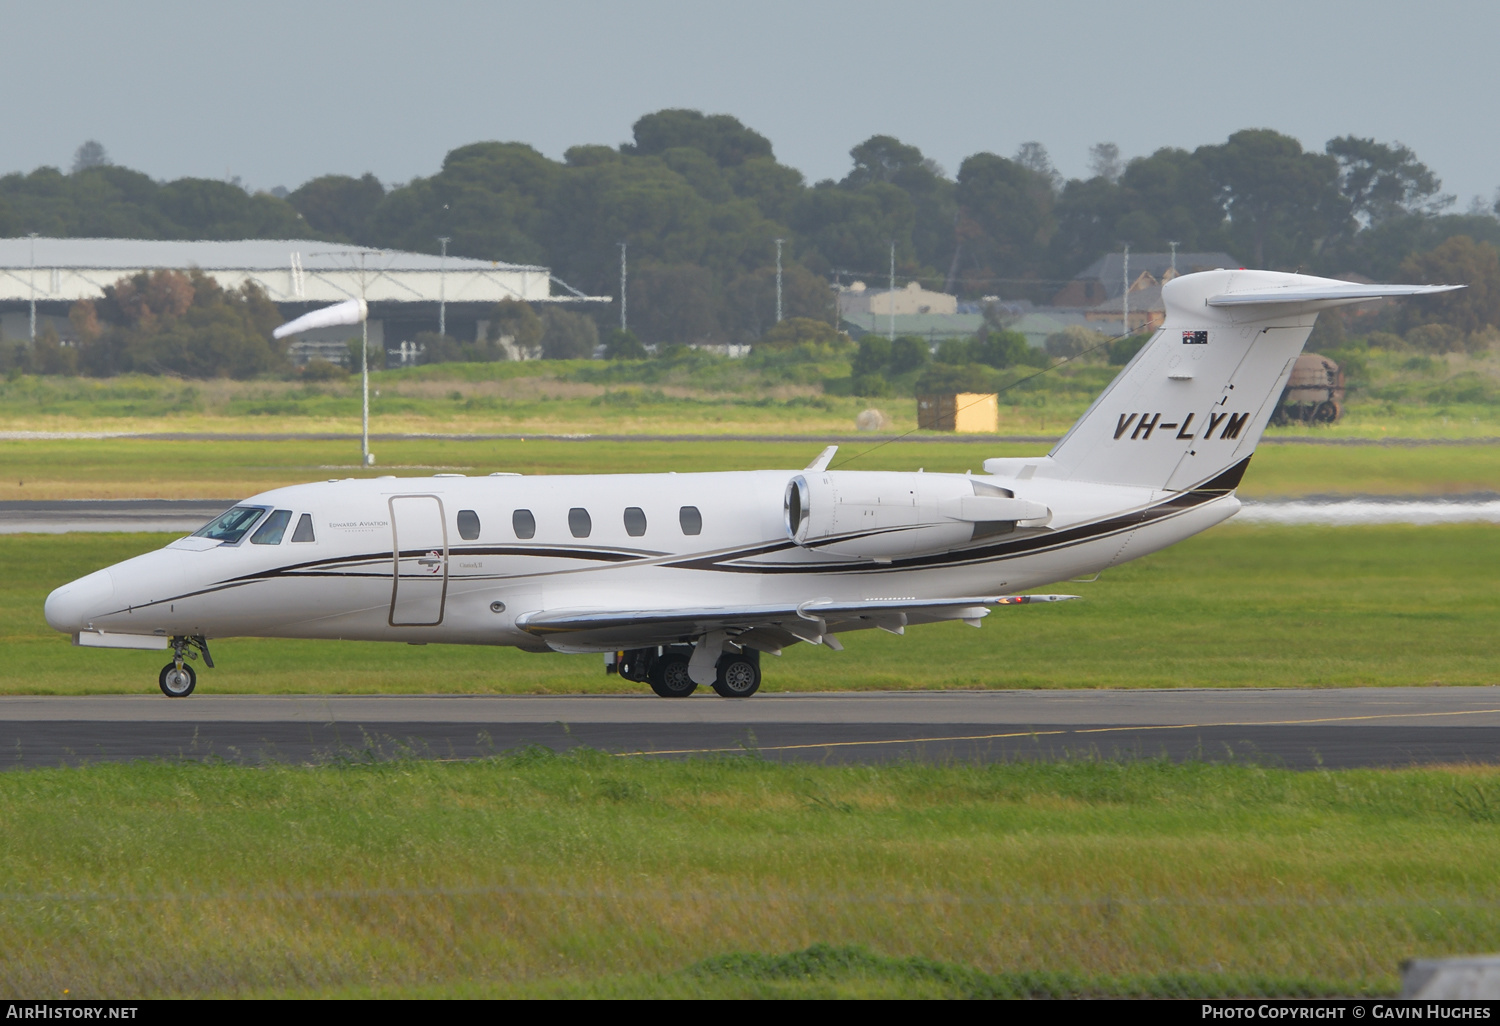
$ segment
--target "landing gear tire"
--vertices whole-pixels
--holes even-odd
[[[663,698],[679,698],[691,696],[698,686],[688,674],[688,656],[672,653],[668,653],[657,660],[650,674],[649,683],[654,693]]]
[[[761,683],[761,673],[756,659],[747,654],[727,654],[717,663],[717,674],[712,686],[717,695],[726,698],[747,698],[756,693]]]
[[[182,698],[192,694],[196,686],[196,673],[190,665],[184,664],[179,667],[175,662],[165,665],[159,676],[159,686],[164,695],[170,698]]]

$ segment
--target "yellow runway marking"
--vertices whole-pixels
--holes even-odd
[[[1256,727],[1374,720],[1392,718],[1473,715],[1500,713],[1500,709],[1483,709],[1436,712],[1411,712],[1275,721],[1247,721],[1193,724],[1160,724],[1130,725],[1096,728],[1036,731],[1028,730],[994,734],[826,742],[771,746],[755,746],[754,751],[784,751],[823,748],[949,742],[963,740],[985,740],[1056,735],[1071,733],[1082,734],[1152,730],[1199,729],[1214,727]],[[614,753],[617,757],[689,754],[708,754],[746,751],[746,746],[627,752]]]

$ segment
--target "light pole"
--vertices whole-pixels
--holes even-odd
[[[37,236],[37,232],[30,232],[29,236],[30,242],[30,259],[29,282],[30,295],[29,310],[29,332],[31,342],[34,346],[36,339],[36,293],[34,276],[35,268],[35,240]]]
[[[1171,249],[1171,268],[1174,278],[1177,274],[1177,249],[1180,243],[1176,241],[1170,241],[1169,245]]]
[[[371,466],[374,462],[374,456],[369,447],[369,403],[368,330],[366,271],[366,253],[360,251],[360,308],[361,340],[362,420],[361,444],[362,448],[362,466]]]
[[[620,250],[620,329],[622,333],[628,331],[627,322],[627,252],[628,242],[624,241],[618,243]]]
[[[782,256],[783,238],[775,238],[776,248],[776,321],[778,325],[783,319],[782,283]]]
[[[447,243],[451,241],[451,237],[437,237],[441,245],[440,268],[440,299],[439,322],[439,335],[446,336],[446,306],[445,283],[446,251]]]
[[[893,342],[895,338],[895,277],[894,273],[895,255],[895,242],[893,238],[890,243],[890,266],[888,300],[889,304],[888,321],[888,340]]]
[[[1122,298],[1122,335],[1128,336],[1130,332],[1129,325],[1129,289],[1130,285],[1129,274],[1129,243],[1123,245],[1122,278],[1123,285]]]

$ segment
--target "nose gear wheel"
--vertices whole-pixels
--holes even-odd
[[[159,685],[163,694],[170,698],[186,697],[192,694],[196,686],[196,674],[192,667],[186,664],[179,665],[177,660],[163,667],[159,676]]]

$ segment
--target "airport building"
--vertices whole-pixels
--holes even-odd
[[[156,269],[201,270],[229,290],[251,281],[263,289],[289,319],[316,308],[363,295],[370,307],[371,343],[396,355],[417,333],[437,331],[441,318],[450,337],[470,342],[488,331],[487,315],[500,300],[515,299],[531,303],[608,303],[611,297],[586,296],[552,276],[547,267],[358,247],[310,240],[180,241],[28,237],[0,239],[0,339],[26,340],[49,324],[65,342],[75,334],[67,315],[74,301],[101,298],[105,288],[125,277]],[[353,329],[342,327],[310,332],[294,344],[293,356],[341,355]]]

